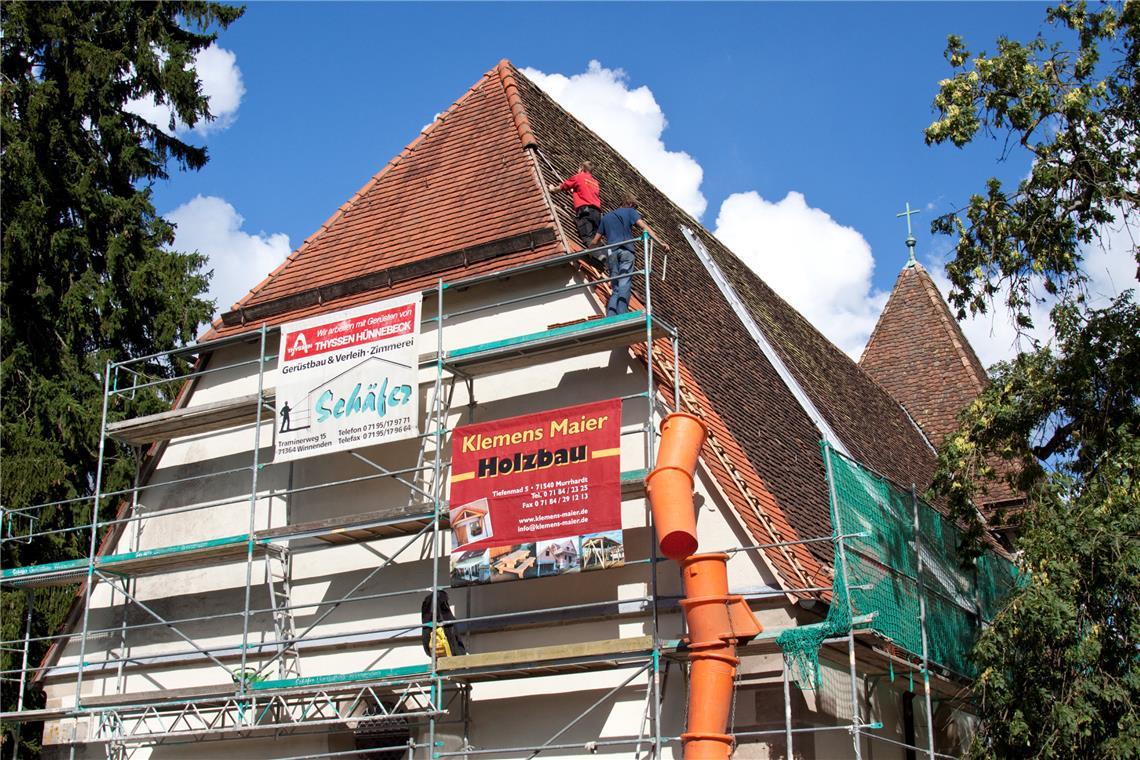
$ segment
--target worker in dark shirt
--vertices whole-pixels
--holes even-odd
[[[598,228],[601,216],[600,185],[591,173],[593,164],[589,161],[583,161],[579,164],[578,172],[560,184],[547,186],[551,192],[570,191],[572,195],[577,227],[583,245],[588,247]]]
[[[628,312],[635,255],[633,242],[626,242],[640,234],[633,230],[643,230],[667,253],[669,248],[641,217],[638,211],[638,199],[631,194],[626,194],[620,207],[602,216],[598,232],[590,243],[590,247],[596,247],[604,236],[610,246],[606,251],[607,275],[612,278],[612,293],[607,304],[607,317]]]

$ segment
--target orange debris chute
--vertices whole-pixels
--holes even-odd
[[[731,716],[736,673],[739,660],[736,655],[736,645],[749,641],[762,631],[761,625],[742,596],[728,594],[727,562],[730,557],[725,553],[694,554],[698,546],[693,498],[693,476],[706,433],[704,423],[692,414],[676,413],[665,418],[661,427],[662,435],[655,468],[647,479],[647,491],[653,514],[657,538],[662,554],[680,563],[685,596],[681,601],[689,634],[690,679],[686,733],[682,733],[685,760],[726,760],[732,753],[735,738],[727,732]]]
[[[697,549],[696,522],[693,500],[693,479],[699,454],[705,440],[706,430],[703,422],[696,416],[684,413],[675,413],[668,416],[661,424],[661,438],[655,467],[647,479],[647,493],[652,509],[659,547],[664,556],[679,561],[694,553]]]

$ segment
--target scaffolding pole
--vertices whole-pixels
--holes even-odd
[[[266,327],[263,323],[260,329],[258,362],[256,418],[254,430],[251,475],[251,491],[249,499],[249,506],[243,624],[241,651],[241,663],[238,671],[239,693],[244,694],[248,691],[247,677],[252,571],[254,551],[254,535],[256,528],[256,509],[258,498],[259,461],[263,403],[261,399],[264,389],[264,381],[266,357]]]
[[[851,622],[854,616],[848,585],[850,581],[844,538],[839,538],[836,543],[841,566],[838,570],[842,573],[840,587],[844,589],[844,602],[847,606],[848,616],[848,664],[850,676],[850,689],[852,716],[850,731],[852,735],[853,747],[855,760],[861,760],[862,756],[860,734],[860,725],[861,721],[858,697],[854,628]],[[844,535],[837,492],[834,477],[830,446],[824,446],[825,461],[830,503],[833,508],[834,530],[839,537]],[[832,600],[833,605],[838,600]]]
[[[930,760],[935,760],[935,740],[933,728],[932,700],[929,667],[927,625],[927,613],[925,599],[924,576],[924,567],[916,483],[911,483],[911,493],[913,520],[914,546],[916,558],[916,569],[920,610],[921,654],[927,729],[928,753]]]

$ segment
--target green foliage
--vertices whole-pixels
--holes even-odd
[[[107,362],[173,348],[193,338],[199,325],[210,317],[213,305],[201,298],[209,280],[203,255],[171,251],[174,228],[155,213],[149,185],[166,177],[169,163],[196,170],[208,161],[205,149],[191,145],[124,109],[130,101],[149,98],[166,105],[187,126],[212,118],[192,62],[243,10],[208,2],[135,3],[5,3],[3,9],[0,49],[3,149],[0,165],[3,181],[0,386],[3,447],[0,500],[11,509],[90,495],[95,483],[103,385]],[[78,531],[41,537],[26,543],[5,541],[2,560],[5,566],[55,561],[86,554],[90,533]],[[69,604],[74,588],[39,592],[34,607],[33,635],[53,634]],[[41,531],[80,525],[91,520],[89,500],[42,510],[34,529]],[[111,450],[104,473],[104,491],[124,487],[135,467],[132,452]],[[3,598],[3,639],[22,637],[24,594],[12,592]],[[131,403],[139,410],[156,410],[169,403],[168,396],[154,390],[137,394]],[[143,369],[158,377],[169,376],[175,366],[156,362]],[[0,659],[5,670],[20,664],[7,650]],[[15,702],[15,689],[4,689],[4,710]],[[27,522],[14,521],[13,532],[27,532]],[[33,664],[43,652],[42,645],[32,652]]]
[[[941,117],[925,130],[927,144],[950,142],[963,147],[980,133],[1005,134],[1007,146],[1027,149],[1034,159],[1031,173],[1011,194],[998,179],[989,179],[985,193],[974,195],[965,211],[948,214],[934,221],[934,231],[957,236],[956,256],[946,269],[953,287],[951,301],[960,313],[985,311],[993,297],[1005,291],[1007,302],[1022,327],[1030,327],[1029,310],[1037,285],[1047,293],[1077,299],[1086,278],[1081,269],[1081,246],[1096,242],[1105,226],[1135,214],[1140,192],[1136,179],[1140,160],[1140,84],[1137,80],[1137,64],[1140,60],[1140,4],[1131,1],[1120,10],[1104,5],[1094,14],[1082,3],[1062,5],[1047,12],[1051,22],[1076,35],[1077,49],[1039,37],[1026,44],[1000,38],[997,55],[971,55],[960,38],[951,35],[946,55],[956,75],[941,82],[934,104]]]
[[[1106,305],[1089,300],[1082,252],[1099,243],[1108,225],[1135,224],[1140,185],[1140,2],[1089,7],[1080,1],[1048,10],[1057,38],[1021,43],[1001,38],[995,55],[971,54],[961,39],[951,36],[946,54],[955,75],[941,83],[935,102],[940,118],[926,130],[927,142],[964,146],[982,133],[1004,136],[1007,150],[1027,150],[1033,159],[1032,171],[1011,193],[995,178],[961,210],[937,219],[933,229],[957,237],[955,256],[947,268],[959,317],[988,310],[1000,295],[1020,329],[1032,328],[1031,307],[1050,298],[1053,339],[991,369],[991,384],[962,415],[962,428],[943,443],[935,487],[976,538],[982,529],[972,505],[1001,460],[1011,480],[1027,498],[1015,545],[1029,580],[981,638],[973,654],[981,675],[974,687],[982,722],[972,750],[976,758],[1133,757],[1140,755],[1140,728],[1135,707],[1140,693],[1140,505],[1140,312],[1129,290]],[[1140,251],[1133,242],[1130,254],[1140,264]]]
[[[1056,477],[1049,492],[1040,494],[1025,518],[1020,546],[1024,554],[1024,568],[1030,571],[1027,584],[980,639],[974,654],[982,673],[974,687],[983,722],[974,747],[974,756],[991,758],[1132,758],[1140,756],[1140,720],[1135,699],[1140,692],[1140,662],[1136,648],[1140,631],[1140,439],[1122,432],[1123,438],[1095,474],[1082,480]]]

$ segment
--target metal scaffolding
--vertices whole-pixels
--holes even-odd
[[[304,756],[368,756],[400,749],[410,758],[527,756],[583,749],[564,738],[584,717],[628,689],[645,687],[643,721],[630,735],[590,742],[596,748],[621,747],[638,757],[662,758],[665,746],[680,744],[679,730],[663,727],[662,704],[669,670],[683,674],[684,642],[661,637],[659,615],[676,612],[675,601],[659,596],[657,543],[650,539],[648,556],[624,563],[647,571],[645,596],[502,613],[437,620],[438,594],[451,586],[439,574],[446,559],[448,445],[455,385],[466,386],[469,418],[474,414],[476,380],[507,370],[608,349],[645,345],[646,389],[622,397],[623,403],[645,403],[644,421],[622,434],[643,436],[645,469],[622,472],[623,493],[640,493],[656,449],[656,418],[663,412],[694,408],[681,376],[679,331],[652,313],[653,244],[647,235],[641,237],[641,309],[459,348],[444,347],[447,321],[578,291],[597,294],[618,278],[598,276],[589,264],[570,284],[447,312],[445,297],[523,275],[590,259],[590,250],[450,282],[441,279],[425,295],[434,296],[435,350],[420,357],[421,369],[433,369],[414,466],[391,468],[356,450],[348,454],[371,470],[366,475],[295,486],[290,465],[286,487],[267,486],[262,429],[273,422],[274,390],[266,387],[266,372],[276,363],[270,327],[164,354],[107,364],[97,474],[92,497],[3,510],[3,541],[22,541],[67,529],[36,532],[41,509],[86,501],[92,505],[91,523],[76,529],[88,534],[86,558],[1,571],[0,584],[27,589],[29,615],[23,638],[2,645],[22,648],[22,668],[2,674],[20,685],[20,706],[4,720],[87,722],[90,741],[106,743],[108,757],[121,757],[134,746],[403,726],[424,730],[427,742],[411,737],[395,744]],[[434,650],[425,664],[304,677],[305,650],[341,646],[385,648],[443,624],[470,633],[560,620],[569,615],[584,623],[616,616],[645,621],[649,635],[511,651],[440,657]],[[467,738],[472,684],[486,681],[610,669],[627,675],[580,714],[571,716],[545,743],[526,747],[471,747]],[[856,615],[845,636],[824,641],[825,648],[845,647],[849,666],[852,717],[849,725],[793,727],[787,663],[784,667],[785,726],[777,731],[737,731],[738,740],[782,738],[790,758],[795,734],[819,731],[849,731],[855,758],[861,757],[861,740],[882,727],[861,713],[856,659],[921,673],[926,680],[927,747],[916,748],[935,758],[928,661],[895,653]],[[138,578],[244,561],[241,610],[209,615],[170,618],[137,593]],[[298,603],[291,593],[293,559],[306,554],[393,538],[405,539],[342,596]],[[400,483],[408,499],[365,513],[305,522],[260,528],[261,504],[278,499],[288,506],[295,495],[381,481]],[[253,426],[248,464],[151,483],[154,466],[172,438]],[[152,519],[242,504],[249,510],[246,530],[238,535],[141,550],[141,528]],[[61,650],[68,641],[78,641],[78,656],[74,668],[74,706],[25,711],[23,697],[31,672],[27,656],[32,643],[47,642]],[[430,594],[433,620],[424,624],[390,624],[348,634],[320,632],[320,625],[342,606]],[[71,584],[84,582],[83,608],[76,630],[39,638],[30,636],[31,597],[37,587]],[[233,684],[142,692],[127,690],[129,670],[165,664],[217,666]],[[154,510],[143,507],[149,490],[190,487],[215,477],[248,479],[248,493]],[[115,401],[151,386],[184,384],[171,411],[128,420],[109,420]],[[234,371],[256,374],[256,393],[192,407],[186,404],[200,378]],[[431,583],[364,593],[365,586],[416,550],[431,564]],[[103,491],[108,438],[133,448],[139,464],[131,488]],[[786,551],[796,544],[835,542],[840,563],[835,572],[846,574],[845,542],[851,537],[837,524],[835,535],[726,548],[730,552]],[[186,648],[143,657],[130,654],[132,634],[164,628],[184,643]],[[240,642],[211,646],[187,630],[208,620],[240,624]],[[198,357],[191,370],[171,378],[150,379],[143,370],[147,362],[170,362],[174,355]],[[93,624],[91,597],[101,582],[112,596],[106,612],[122,606],[117,624]],[[255,344],[257,357],[212,367],[207,358],[222,348]],[[114,673],[115,694],[84,697],[84,681]],[[741,653],[778,654],[777,631],[767,631]],[[458,727],[464,747],[441,752],[437,738],[443,727]],[[816,595],[833,589],[808,585],[773,592],[772,596]],[[296,624],[299,610],[315,618],[302,629]],[[255,602],[254,591],[264,584],[266,603]],[[100,543],[129,550],[101,554]],[[254,635],[263,622],[273,636]]]

